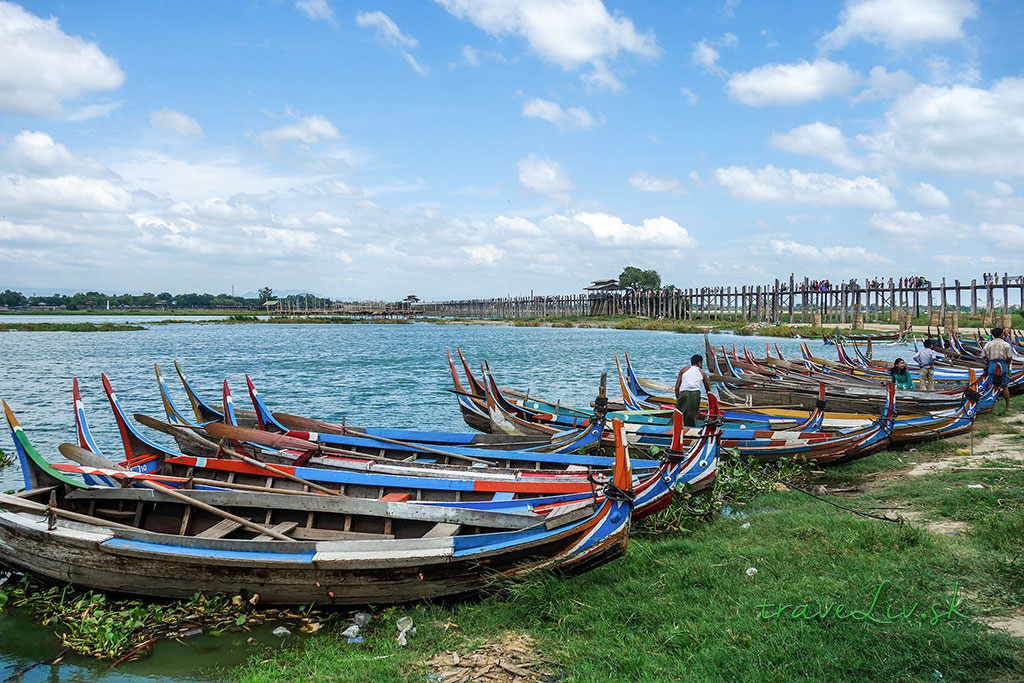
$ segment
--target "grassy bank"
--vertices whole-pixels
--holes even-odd
[[[10,331],[45,332],[59,331],[64,332],[108,332],[144,330],[145,326],[120,323],[97,323],[83,322],[81,323],[0,323],[0,332]]]
[[[244,681],[306,680],[448,681],[475,652],[502,653],[502,643],[519,642],[518,650],[504,650],[506,661],[534,660],[531,672],[565,681],[643,680],[876,681],[1012,681],[1024,670],[1024,641],[988,625],[1021,616],[1024,601],[1024,463],[1019,456],[1024,417],[986,416],[976,430],[976,452],[991,451],[977,466],[1008,468],[958,471],[949,466],[964,438],[881,454],[819,474],[817,482],[856,487],[855,495],[824,495],[828,500],[872,514],[903,518],[902,524],[857,516],[791,489],[775,490],[733,503],[734,513],[703,521],[687,520],[677,506],[661,514],[661,523],[645,523],[634,533],[627,556],[580,578],[540,577],[502,594],[467,603],[393,609],[378,614],[361,644],[348,644],[335,625],[311,638],[256,655],[233,675]],[[406,649],[395,645],[395,617],[410,614],[419,628]],[[936,469],[918,477],[909,474],[923,467]],[[1024,399],[1017,398],[1014,412],[1024,410]]]
[[[268,318],[259,318],[255,316],[243,315],[232,315],[227,320],[207,321],[211,324],[233,324],[248,323],[271,324],[411,324],[411,320],[403,318],[361,318],[338,316],[276,316]]]
[[[42,316],[108,316],[113,315],[124,316],[229,316],[237,314],[238,310],[210,309],[119,309],[112,310],[96,309],[88,310],[36,310],[0,311],[0,316],[19,316],[23,315]]]

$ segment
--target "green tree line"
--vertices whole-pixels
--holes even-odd
[[[9,289],[0,292],[0,307],[15,308],[29,306],[46,306],[63,307],[68,310],[80,310],[106,307],[109,300],[110,308],[151,308],[155,307],[182,308],[244,308],[260,306],[267,301],[274,300],[271,287],[260,288],[258,297],[250,298],[226,294],[194,293],[171,294],[170,292],[110,295],[94,291],[76,293],[71,295],[57,294],[46,296],[33,296]],[[330,300],[310,294],[294,294],[280,299],[285,306],[324,307]]]

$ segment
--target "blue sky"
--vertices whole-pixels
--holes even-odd
[[[968,280],[986,271],[1024,271],[1024,48],[1019,38],[1024,4],[1002,0],[852,0],[848,2],[774,3],[733,0],[690,4],[620,0],[452,0],[357,3],[321,0],[226,3],[0,2],[0,288],[205,291],[305,289],[340,298],[437,298],[575,292],[595,278],[615,277],[626,264],[659,269],[665,282],[685,287],[766,282],[793,272],[822,280],[917,274]]]

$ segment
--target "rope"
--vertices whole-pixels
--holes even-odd
[[[833,502],[794,485],[789,482],[780,480],[780,482],[789,488],[804,494],[812,498],[859,516],[890,522],[903,526],[905,522],[902,518],[898,517],[893,518],[886,516],[875,515],[861,511]]]

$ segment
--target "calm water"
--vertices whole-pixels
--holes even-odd
[[[461,347],[474,367],[486,358],[499,382],[569,405],[586,406],[596,395],[601,372],[609,372],[609,395],[619,393],[612,354],[627,350],[639,375],[669,383],[693,353],[703,352],[703,337],[666,332],[415,324],[400,325],[158,325],[142,331],[99,333],[33,332],[0,332],[0,394],[11,406],[38,451],[52,461],[60,460],[56,445],[75,439],[70,384],[77,375],[94,436],[107,455],[120,455],[119,438],[98,375],[106,372],[125,410],[163,417],[152,364],[159,362],[180,410],[188,406],[171,362],[178,360],[198,391],[211,402],[219,402],[221,380],[228,379],[238,407],[248,403],[243,374],[248,373],[272,409],[360,425],[467,430],[449,388],[451,383],[444,351]],[[189,640],[189,645],[162,643],[152,658],[111,670],[90,660],[70,656],[56,667],[40,666],[25,676],[25,681],[120,680],[142,677],[164,680],[195,680],[210,676],[211,667],[240,663],[251,650],[226,637]],[[17,665],[54,657],[59,649],[49,630],[32,627],[27,620],[0,613],[0,681]],[[746,345],[761,356],[766,342],[777,344],[788,357],[799,354],[798,341],[712,334],[712,343]],[[23,487],[19,467],[15,465],[0,471],[0,486],[5,490]],[[878,346],[876,358],[910,357],[907,347]],[[813,353],[835,359],[834,348],[809,340]],[[136,316],[88,317],[87,321],[145,321]],[[4,424],[0,447],[13,454],[9,432]],[[174,446],[164,435],[150,434],[155,440]],[[57,323],[57,316],[38,316]]]

